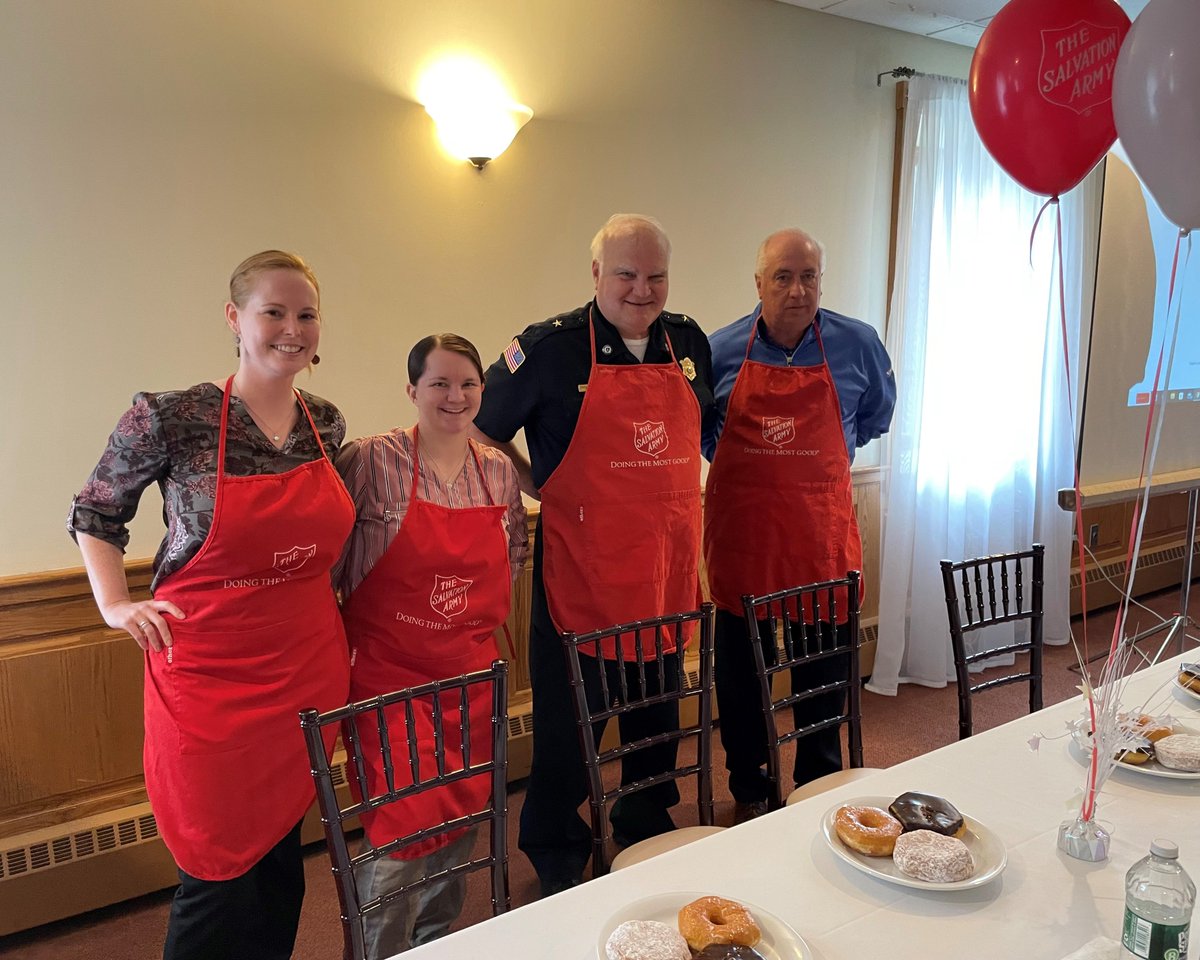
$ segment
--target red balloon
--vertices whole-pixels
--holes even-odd
[[[1131,21],[1114,0],[1012,0],[997,13],[983,33],[972,60],[969,81],[969,100],[974,122],[983,143],[1002,168],[1027,190],[1055,197],[1080,183],[1116,140],[1112,103],[1113,73],[1121,44]]]

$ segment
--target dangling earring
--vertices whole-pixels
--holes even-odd
[[[235,355],[240,359],[240,345],[241,341],[240,334],[235,334]]]
[[[319,354],[314,354],[311,362],[313,366],[318,365],[321,361]]]

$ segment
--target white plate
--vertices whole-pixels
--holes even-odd
[[[674,892],[655,895],[627,905],[614,914],[603,926],[597,944],[597,958],[606,960],[605,946],[612,932],[623,922],[634,920],[656,920],[677,929],[678,912],[684,906],[702,897],[723,894],[710,892]],[[745,901],[730,897],[745,906],[753,916],[762,934],[761,940],[751,948],[768,960],[812,960],[812,952],[802,938],[787,924],[765,910]]]
[[[1005,869],[1007,862],[1006,848],[997,835],[978,821],[963,814],[966,829],[961,838],[971,853],[976,867],[975,873],[965,880],[946,883],[927,882],[904,875],[890,857],[867,857],[845,846],[837,836],[834,824],[836,813],[843,806],[849,805],[877,807],[886,810],[895,797],[869,796],[850,799],[831,807],[823,817],[822,831],[826,841],[835,854],[850,865],[883,881],[924,890],[959,890],[975,888],[991,881]]]
[[[1116,762],[1115,770],[1157,777],[1194,780],[1200,779],[1200,771],[1183,771],[1165,767],[1154,758],[1141,765]],[[1084,717],[1076,720],[1070,726],[1073,740],[1079,748],[1078,756],[1085,765],[1090,762],[1091,739],[1088,718]],[[1196,735],[1200,732],[1194,728],[1180,724],[1172,724],[1173,732]]]

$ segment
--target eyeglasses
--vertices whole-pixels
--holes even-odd
[[[821,275],[814,271],[807,271],[797,276],[786,272],[777,274],[772,278],[774,285],[780,288],[787,288],[797,281],[805,288],[811,290],[818,286]]]

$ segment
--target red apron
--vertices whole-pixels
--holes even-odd
[[[496,504],[476,507],[452,508],[417,499],[419,438],[414,428],[412,497],[400,529],[389,547],[344,604],[343,615],[352,649],[351,699],[355,701],[490,667],[499,654],[494,635],[509,615],[512,590],[506,523],[507,504]],[[437,790],[389,804],[361,816],[366,834],[374,846],[483,808],[490,790],[490,778],[476,775]],[[469,700],[472,758],[490,757],[492,700],[481,688]],[[386,792],[386,783],[374,714],[359,722],[370,793]],[[396,789],[412,784],[405,745],[407,727],[402,707],[387,711]],[[462,768],[458,690],[444,696],[444,756],[447,771]],[[414,715],[421,777],[437,772],[431,710],[427,701]],[[447,844],[461,834],[457,831],[404,847],[393,856],[403,860],[425,855]],[[471,448],[482,478],[484,474],[473,443]]]
[[[544,557],[543,574],[550,614],[559,631],[589,632],[619,623],[696,609],[702,598],[698,572],[701,520],[699,469],[700,404],[671,352],[671,363],[626,365],[596,363],[595,327],[589,310],[591,368],[581,412],[566,454],[540,491]],[[606,658],[615,658],[614,644],[608,640],[600,653]],[[625,660],[636,659],[636,650],[624,647]],[[646,654],[653,653],[652,638],[646,637]]]
[[[353,524],[354,509],[339,477],[325,456],[279,475],[227,476],[224,469],[232,376],[225,386],[219,436],[216,497],[211,528],[198,554],[158,586],[155,597],[178,604],[188,619],[170,622],[175,644],[164,653],[146,653],[144,776],[160,833],[179,866],[193,877],[213,881],[240,877],[292,829],[316,796],[297,712],[309,706],[324,711],[346,703],[349,658],[329,575]],[[318,433],[306,406],[297,393],[308,424]]]
[[[704,521],[704,549],[711,597],[718,607],[741,615],[743,594],[759,594],[846,576],[847,571],[862,569],[862,547],[853,506],[850,467],[836,388],[825,361],[819,326],[815,330],[823,360],[817,366],[776,366],[748,359],[758,325],[753,323],[746,354],[729,399],[725,423],[707,479]],[[845,590],[838,593],[839,623],[847,619]]]

